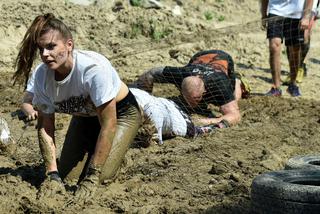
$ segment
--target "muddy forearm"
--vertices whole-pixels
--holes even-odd
[[[90,162],[90,165],[93,165],[94,167],[101,168],[104,164],[111,150],[113,139],[115,135],[115,130],[111,128],[112,129],[107,129],[101,130],[96,144],[95,151]]]
[[[54,114],[46,114],[46,115],[40,112],[38,119],[38,137],[40,150],[46,167],[46,172],[53,171],[57,171],[56,154],[56,150],[54,138],[54,121],[55,119]]]
[[[164,67],[157,67],[159,68],[154,68],[144,73],[138,78],[137,83],[138,88],[145,90],[151,93],[153,89],[153,84],[155,83],[159,83],[163,82],[163,78],[164,79],[162,74]]]
[[[97,112],[101,128],[100,131],[96,144],[94,153],[90,161],[90,165],[95,168],[101,168],[104,164],[111,150],[112,145],[116,130],[117,121],[116,112],[116,103],[115,99],[114,99],[109,102],[100,106],[97,108]]]
[[[235,100],[221,106],[220,109],[220,110],[223,115],[220,118],[219,116],[220,121],[222,120],[226,120],[230,125],[234,125],[240,122],[241,118],[240,110],[238,104],[236,100]]]
[[[46,168],[46,170],[47,172],[52,171],[57,171],[56,156],[55,151],[56,153],[55,143],[54,145],[54,140],[47,134],[43,128],[39,130],[38,131],[38,136],[40,149]]]

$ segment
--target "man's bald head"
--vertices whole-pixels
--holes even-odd
[[[191,76],[184,78],[181,85],[181,91],[182,95],[188,104],[192,107],[196,107],[202,99],[202,96],[205,91],[205,88],[203,80],[198,76]]]

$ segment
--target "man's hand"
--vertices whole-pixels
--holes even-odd
[[[261,20],[261,29],[264,30],[267,28],[267,17],[262,17]]]
[[[303,17],[300,22],[300,29],[302,30],[306,30],[310,28],[310,19],[307,15],[306,17]]]
[[[146,72],[144,73],[140,76],[139,76],[137,81],[135,82],[137,87],[138,88],[146,91],[150,93],[152,93],[153,87],[153,76],[149,73],[151,72]]]
[[[38,200],[39,199],[45,197],[53,197],[57,194],[62,194],[62,195],[66,193],[64,185],[57,171],[52,171],[47,174],[47,177],[43,183],[41,184],[40,189],[37,195]]]

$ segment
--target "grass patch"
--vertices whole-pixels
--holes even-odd
[[[225,20],[225,16],[221,15],[218,17],[218,21],[220,22]]]
[[[130,1],[132,6],[139,7],[142,5],[142,0],[132,0]]]
[[[209,21],[213,19],[214,18],[214,14],[212,12],[208,11],[207,10],[204,14],[206,20]]]

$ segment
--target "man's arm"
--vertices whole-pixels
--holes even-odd
[[[266,19],[268,14],[266,13],[268,13],[267,9],[268,9],[269,0],[261,0],[261,6],[260,10],[262,22],[262,27],[265,28],[266,28]]]
[[[40,149],[46,168],[46,173],[54,171],[57,171],[56,154],[56,149],[54,135],[54,121],[55,119],[54,114],[45,114],[41,112],[39,112],[38,123],[37,125],[38,129],[38,137],[39,141]]]
[[[216,118],[207,118],[201,119],[198,121],[204,125],[215,124],[221,125],[221,128],[226,125],[222,122],[226,120],[229,125],[234,125],[241,121],[241,117],[240,112],[238,104],[236,100],[234,100],[230,102],[221,106],[220,109],[221,113],[224,114],[220,117]]]
[[[164,67],[156,67],[158,68],[154,68],[146,72],[139,76],[137,81],[136,82],[137,87],[140,89],[142,89],[150,93],[152,93],[153,85],[153,83],[158,83],[165,82],[164,80],[163,73]]]
[[[303,12],[302,17],[300,23],[300,29],[304,30],[309,29],[310,22],[312,17],[312,13],[310,12],[312,12],[313,0],[306,0],[305,3]]]
[[[261,7],[260,10],[262,19],[263,18],[267,18],[267,10],[269,2],[269,0],[261,0]]]

